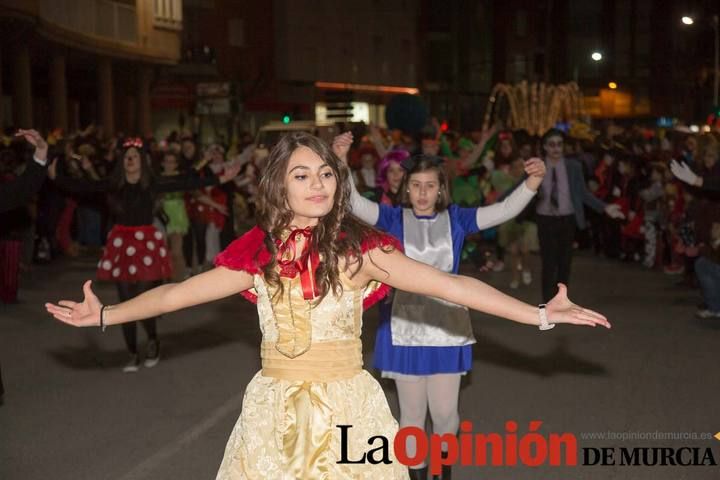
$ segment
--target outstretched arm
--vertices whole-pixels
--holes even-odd
[[[505,222],[519,215],[532,199],[539,187],[545,174],[545,164],[540,158],[531,158],[525,162],[525,171],[528,176],[509,196],[502,201],[488,206],[476,208],[476,219],[477,225],[480,230],[496,226]]]
[[[350,196],[352,214],[371,225],[377,225],[379,218],[380,208],[378,204],[359,194],[351,178],[349,178],[348,183],[351,190],[351,198]]]
[[[190,278],[182,282],[166,284],[155,288],[127,301],[106,307],[103,316],[105,325],[119,324],[157,316],[219,299],[235,294],[253,287],[253,276],[243,271],[233,270],[223,267],[218,267],[207,272]],[[62,299],[58,304],[45,303],[46,310],[57,319],[70,325],[86,327],[100,325],[100,312],[102,304],[91,288],[91,281],[86,281],[83,287],[85,298],[81,303]]]
[[[720,177],[710,177],[706,178],[695,174],[691,168],[684,162],[680,163],[674,159],[671,162],[671,170],[674,176],[680,180],[690,185],[712,191],[720,191]]]
[[[236,177],[242,165],[234,164],[224,170],[222,174],[218,176],[212,175],[202,177],[195,175],[187,175],[162,178],[156,182],[156,191],[161,192],[189,191],[196,190],[209,186],[226,183]]]
[[[490,139],[494,136],[497,131],[497,127],[495,125],[489,129],[483,130],[481,136],[479,143],[475,145],[475,146],[469,155],[467,161],[467,165],[475,165],[484,151],[487,144]]]
[[[365,254],[363,265],[354,282],[376,280],[405,291],[438,298],[476,310],[524,324],[533,325],[540,325],[538,307],[517,300],[474,278],[450,274],[413,260],[396,250],[386,253],[377,248]],[[610,324],[604,316],[598,313],[573,304],[568,298],[565,286],[561,284],[559,294],[548,303],[547,308],[548,322],[553,323],[567,323],[591,326],[601,325],[610,328]]]
[[[371,225],[376,225],[379,218],[379,205],[364,197],[357,192],[352,176],[348,176],[348,183],[351,190],[351,207],[353,215]],[[346,132],[335,137],[333,141],[332,148],[335,154],[348,166],[347,155],[350,147],[353,141],[353,136],[351,132]]]
[[[34,130],[19,130],[15,136],[24,138],[35,147],[34,158],[29,162],[25,171],[21,176],[11,182],[0,185],[0,212],[10,210],[23,205],[39,190],[45,178],[47,169],[47,155],[48,145],[39,133]]]

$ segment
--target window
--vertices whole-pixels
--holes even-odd
[[[176,29],[182,29],[182,0],[154,0],[154,24],[156,27]]]

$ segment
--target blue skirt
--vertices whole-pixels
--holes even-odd
[[[374,354],[374,367],[382,371],[410,375],[428,375],[446,373],[464,373],[471,370],[472,364],[472,345],[444,347],[434,346],[396,346],[392,345],[391,320],[392,304],[383,302],[379,305],[380,309],[380,322],[377,330]]]

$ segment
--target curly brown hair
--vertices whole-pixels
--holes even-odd
[[[316,279],[320,293],[319,302],[331,291],[337,296],[341,295],[343,290],[338,263],[342,256],[347,263],[346,275],[351,278],[361,269],[363,261],[361,244],[365,238],[382,235],[380,231],[366,224],[350,214],[350,172],[348,168],[322,140],[305,132],[296,132],[284,136],[275,146],[269,156],[259,183],[257,210],[258,226],[266,232],[265,244],[273,259],[263,268],[265,281],[271,286],[277,288],[276,295],[282,295],[283,288],[277,269],[277,247],[274,240],[280,238],[290,227],[294,214],[287,204],[287,194],[285,184],[290,156],[301,146],[307,147],[319,156],[331,169],[337,180],[337,186],[334,197],[334,205],[331,211],[319,220],[313,231],[311,248],[316,249],[321,258],[316,274]],[[391,246],[382,251],[392,251]]]

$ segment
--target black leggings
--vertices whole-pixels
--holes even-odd
[[[119,298],[121,302],[135,297],[157,286],[162,282],[156,281],[151,282],[138,282],[134,283],[120,282],[116,283]],[[122,323],[122,328],[124,337],[128,351],[132,354],[137,354],[137,322]],[[149,339],[157,341],[156,317],[140,321],[144,328]]]
[[[197,265],[201,266],[205,263],[206,249],[206,236],[207,224],[205,223],[195,221],[191,221],[189,231],[183,238],[183,254],[187,268],[193,268],[193,249],[197,255]]]

